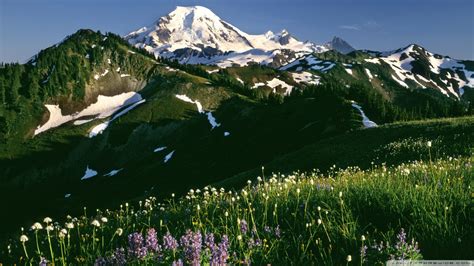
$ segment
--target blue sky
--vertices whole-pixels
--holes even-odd
[[[434,52],[462,59],[474,59],[474,1],[470,0],[351,0],[318,1],[314,0],[234,0],[175,1],[169,0],[0,0],[0,61],[7,62],[18,61],[23,62],[40,50],[58,42],[66,36],[81,28],[113,32],[122,35],[143,26],[149,25],[157,19],[173,10],[178,5],[186,6],[197,5],[208,7],[223,19],[249,33],[263,33],[268,30],[276,32],[284,28],[301,40],[309,40],[319,43],[324,43],[336,35],[343,38],[356,48],[378,50],[392,50],[415,42]]]

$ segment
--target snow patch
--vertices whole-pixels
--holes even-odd
[[[95,137],[96,136],[102,133],[110,124],[112,122],[118,118],[129,112],[129,111],[133,109],[137,106],[145,102],[147,100],[143,99],[130,105],[116,114],[108,121],[106,121],[94,127],[89,133],[89,138]]]
[[[44,125],[38,126],[34,133],[36,135],[48,130],[59,126],[70,121],[87,116],[95,116],[94,120],[108,117],[123,107],[137,102],[142,100],[141,95],[135,92],[128,92],[113,96],[107,96],[99,95],[96,102],[81,111],[71,115],[62,115],[62,111],[58,105],[45,105],[50,114],[48,121]],[[82,124],[81,120],[78,124]]]
[[[292,75],[294,80],[298,83],[305,83],[309,84],[318,85],[320,82],[320,77],[311,73],[307,72],[292,72],[291,75]]]
[[[95,80],[97,80],[101,77],[105,76],[109,71],[109,69],[106,69],[103,73],[99,74],[95,74],[94,77]]]
[[[369,119],[365,114],[361,106],[360,106],[354,102],[352,102],[352,106],[357,109],[360,113],[362,117],[362,122],[365,128],[368,128],[377,127],[377,124]]]
[[[167,154],[164,159],[164,163],[167,163],[172,157],[175,152],[175,150],[173,150],[173,151]]]
[[[369,81],[373,79],[373,75],[371,73],[369,69],[365,68],[365,71],[369,79]]]
[[[177,98],[183,101],[191,103],[196,105],[199,113],[204,113],[201,103],[198,101],[194,101],[187,96],[185,95],[176,95],[176,99]]]
[[[104,176],[114,176],[119,173],[119,172],[123,170],[123,168],[119,169],[114,169],[112,170],[108,173],[103,175]]]
[[[208,120],[211,125],[211,130],[215,128],[220,126],[221,124],[216,122],[216,120],[214,116],[213,117],[212,112],[207,112],[207,116]]]
[[[167,147],[166,146],[162,146],[162,147],[155,148],[154,151],[155,153],[166,149]]]
[[[84,176],[80,179],[83,180],[88,179],[93,177],[97,175],[97,171],[96,171],[92,169],[90,169],[87,165]]]

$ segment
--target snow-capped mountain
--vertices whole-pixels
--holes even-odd
[[[344,40],[336,36],[334,36],[332,40],[329,42],[325,44],[325,47],[330,50],[335,50],[343,54],[347,54],[351,52],[356,50],[348,43]]]
[[[126,35],[125,39],[133,45],[144,49],[158,56],[177,59],[182,63],[195,63],[214,64],[224,67],[231,66],[232,64],[245,65],[251,62],[280,66],[306,53],[328,51],[327,47],[308,42],[300,42],[286,30],[276,33],[269,31],[264,34],[252,35],[244,32],[220,18],[209,9],[199,6],[179,7],[150,26],[141,28]]]
[[[447,96],[461,97],[464,92],[464,87],[474,88],[474,71],[468,69],[465,61],[453,59],[449,57],[431,53],[424,48],[414,43],[409,46],[392,51],[384,52],[370,52],[374,58],[364,60],[370,63],[377,64],[387,64],[393,70],[392,78],[400,85],[407,88],[411,87],[426,88],[428,87],[437,89]]]

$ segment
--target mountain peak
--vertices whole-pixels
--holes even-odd
[[[337,36],[334,36],[331,41],[325,44],[326,47],[330,49],[335,50],[343,54],[347,54],[355,50],[351,45],[341,38]]]
[[[279,53],[273,51],[283,49],[288,51],[309,53],[326,49],[324,47],[298,41],[285,29],[278,33],[269,31],[263,34],[247,34],[219,17],[206,7],[198,6],[187,7],[179,6],[167,15],[162,17],[155,23],[150,26],[141,28],[124,36],[133,45],[147,50],[158,56],[173,58],[179,57],[180,62],[192,62],[201,63],[210,61],[215,62],[212,57],[218,57],[223,60],[223,56],[233,52],[236,57],[248,52],[248,56],[238,59],[239,64],[244,64],[249,60],[254,60],[261,62],[271,63],[274,56]]]

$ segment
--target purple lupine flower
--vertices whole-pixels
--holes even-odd
[[[178,247],[178,241],[169,233],[171,232],[167,232],[163,237],[163,246],[164,250],[168,250],[175,251]]]
[[[218,246],[218,261],[217,265],[225,265],[227,262],[228,257],[229,259],[229,240],[227,235],[223,235],[221,241]]]
[[[362,247],[361,246],[360,255],[361,253],[361,258],[363,259],[365,258],[368,247],[365,245]]]
[[[200,257],[202,246],[202,236],[200,232],[193,233],[189,228],[186,232],[186,234],[181,237],[180,241],[184,251],[185,258],[187,263],[189,263],[193,265],[199,265],[200,263]]]
[[[146,238],[146,242],[145,240],[147,250],[150,251],[154,251],[152,252],[158,253],[161,249],[160,245],[158,243],[157,234],[155,229],[154,228],[150,228],[147,233]]]
[[[271,233],[271,228],[268,226],[264,226],[264,232],[269,233]]]
[[[94,265],[95,266],[103,266],[107,265],[107,263],[106,259],[102,257],[99,257],[95,260]]]
[[[183,266],[184,265],[182,260],[180,259],[176,260],[178,261],[173,261],[172,264],[172,266]]]
[[[207,233],[205,237],[205,242],[204,240],[206,247],[208,247],[211,251],[214,248],[215,244],[214,234],[212,233]]]
[[[255,246],[258,246],[256,247],[261,246],[261,241],[258,237],[255,241]]]
[[[147,249],[144,245],[144,241],[143,237],[140,233],[136,232],[134,233],[129,235],[128,238],[129,245],[128,252],[129,256],[132,257],[140,259],[146,257],[147,253]]]
[[[280,238],[281,234],[281,231],[279,225],[277,225],[274,230],[275,236],[278,238]]]
[[[114,252],[108,259],[108,264],[115,265],[125,265],[127,261],[126,260],[125,248],[117,248]]]
[[[248,225],[247,223],[243,218],[240,222],[240,230],[242,234],[246,234],[248,230]]]
[[[403,228],[401,228],[401,230],[399,234],[397,236],[398,241],[396,245],[397,249],[398,249],[404,245],[406,244],[406,234]]]

